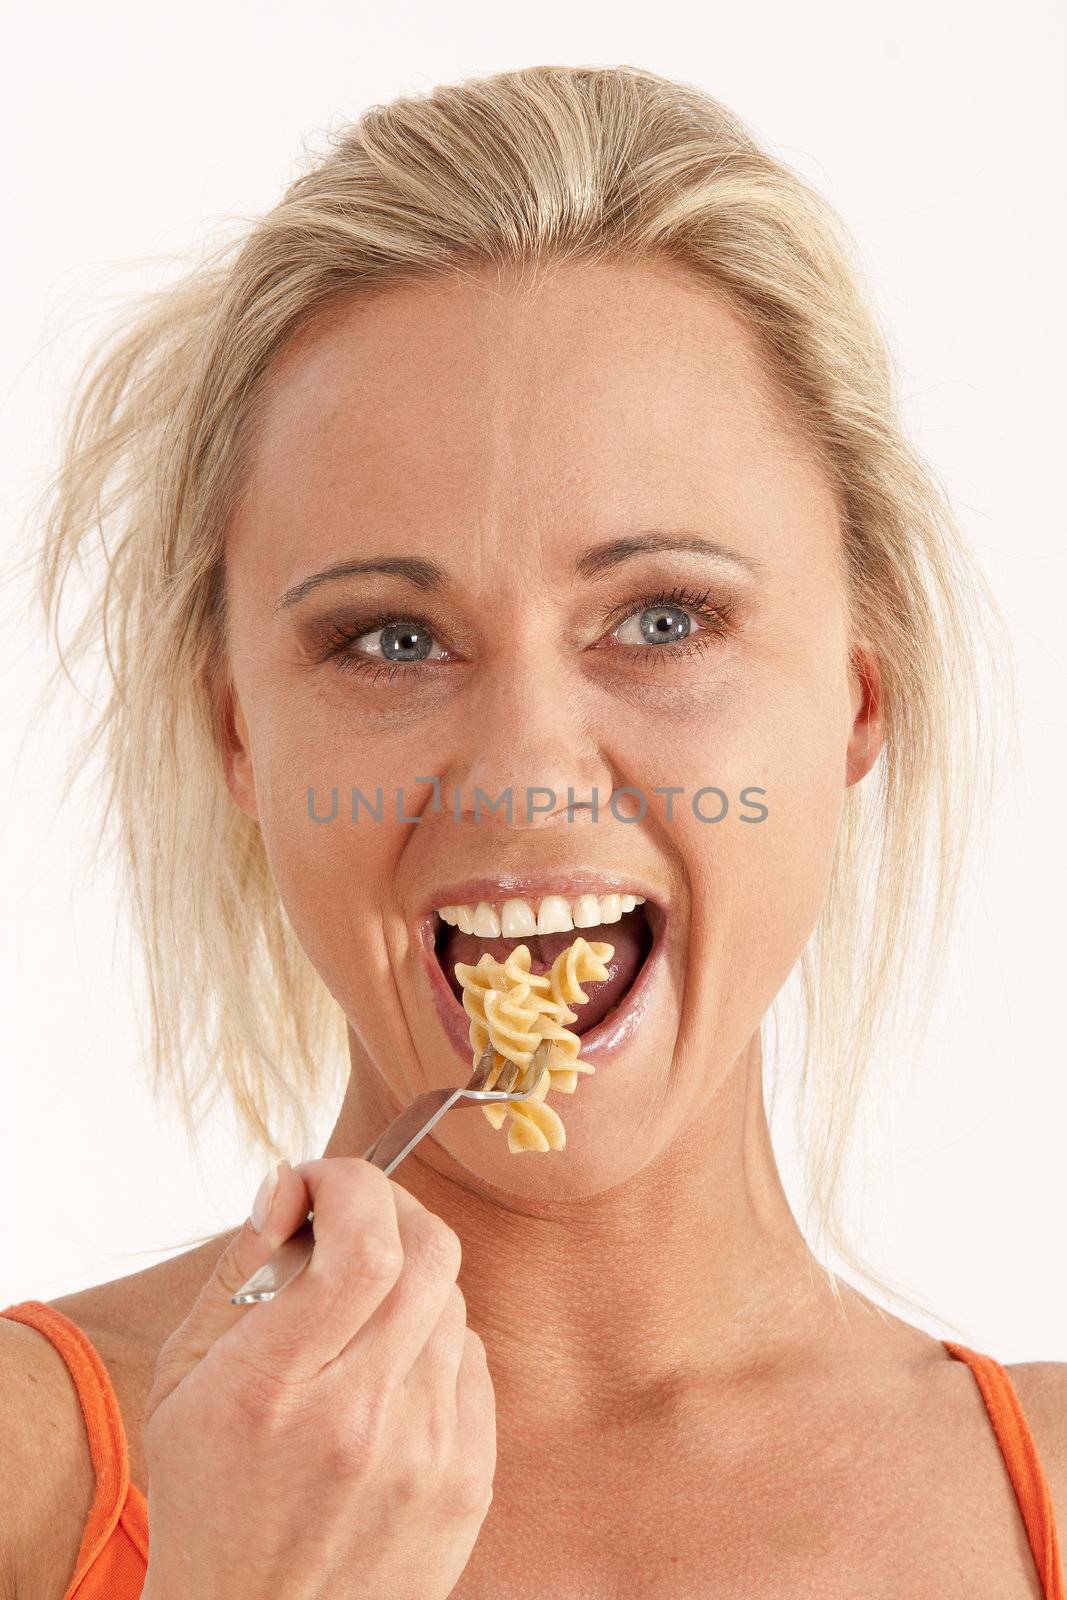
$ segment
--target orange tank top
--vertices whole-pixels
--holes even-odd
[[[64,1314],[42,1302],[29,1300],[5,1308],[0,1315],[38,1329],[56,1348],[70,1372],[82,1410],[96,1482],[95,1495],[65,1600],[140,1600],[149,1558],[146,1496],[130,1481],[126,1434],[118,1403],[106,1366],[85,1333]]]
[[[130,1482],[126,1436],[117,1400],[104,1363],[83,1331],[64,1314],[40,1301],[29,1300],[5,1308],[0,1315],[36,1328],[55,1346],[71,1373],[83,1410],[97,1489],[73,1575],[63,1600],[140,1600],[148,1559],[147,1505],[144,1494]],[[1046,1600],[1066,1600],[1052,1499],[1033,1438],[1006,1370],[993,1358],[944,1339],[945,1350],[971,1368],[986,1407],[1021,1512]]]

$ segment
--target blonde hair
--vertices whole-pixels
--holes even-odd
[[[809,1196],[821,1235],[855,1271],[891,1294],[850,1245],[839,1215],[840,1175],[873,1050],[905,992],[904,969],[917,947],[927,875],[932,885],[921,1012],[947,930],[980,779],[978,626],[997,612],[938,482],[904,435],[892,362],[853,243],[828,203],[758,143],[739,118],[702,90],[637,69],[537,66],[448,85],[372,108],[338,132],[276,204],[164,289],[138,296],[81,369],[66,421],[62,457],[44,495],[39,595],[63,665],[102,639],[109,671],[109,696],[76,757],[72,777],[102,741],[107,789],[100,839],[114,814],[147,971],[154,1090],[172,1094],[191,1137],[224,1085],[249,1142],[276,1156],[313,1153],[306,1110],[343,1084],[348,1065],[344,1016],[296,939],[274,885],[258,825],[234,804],[223,780],[217,728],[225,675],[224,534],[247,471],[264,376],[285,341],[333,302],[397,284],[575,260],[675,265],[727,300],[753,330],[758,358],[838,493],[853,624],[878,654],[884,694],[885,751],[869,777],[848,790],[825,907],[800,962],[806,1023],[799,1083]],[[99,535],[104,567],[66,652],[58,627],[64,581]]]

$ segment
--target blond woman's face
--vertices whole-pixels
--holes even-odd
[[[470,1172],[504,1188],[583,1194],[622,1181],[700,1113],[749,1040],[808,939],[824,897],[845,790],[872,764],[880,743],[872,662],[851,657],[837,513],[832,492],[804,444],[780,417],[743,322],[704,288],[669,269],[571,265],[527,282],[476,281],[404,288],[337,309],[293,339],[274,366],[247,493],[228,533],[227,570],[233,713],[227,732],[227,780],[236,803],[258,820],[280,893],[298,937],[348,1018],[355,1069],[390,1106],[470,1075],[465,1018],[445,979],[454,960],[511,946],[450,932],[436,908],[524,898],[536,918],[554,891],[573,909],[581,895],[632,892],[646,899],[615,923],[577,928],[584,938],[617,941],[622,965],[581,1058],[597,1068],[571,1094],[548,1097],[566,1125],[567,1154],[514,1156],[479,1111],[444,1119],[433,1134]],[[524,940],[543,961],[577,935],[564,929]]]

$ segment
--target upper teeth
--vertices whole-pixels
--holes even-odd
[[[514,938],[565,931],[614,922],[646,899],[641,895],[612,893],[602,896],[584,894],[571,901],[561,895],[548,895],[535,904],[520,898],[508,899],[499,906],[482,901],[474,905],[447,905],[437,909],[437,914],[447,923],[458,926],[461,932],[483,938]]]

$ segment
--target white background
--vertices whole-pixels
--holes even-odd
[[[875,1116],[873,1144],[852,1173],[849,1211],[883,1271],[938,1308],[959,1337],[1003,1361],[1067,1358],[1063,1167],[1067,1096],[1063,1022],[1065,569],[1063,462],[1063,13],[1048,0],[1021,0],[1007,26],[966,4],[681,6],[430,4],[384,7],[203,4],[166,8],[103,1],[24,8],[8,29],[3,139],[8,246],[2,257],[2,528],[0,766],[3,1034],[0,1302],[53,1297],[160,1261],[190,1236],[237,1224],[261,1174],[233,1156],[229,1119],[217,1116],[192,1154],[169,1108],[154,1108],[144,1083],[144,1043],[108,866],[92,871],[92,792],[83,782],[60,808],[60,787],[80,711],[72,694],[46,724],[30,716],[49,656],[14,563],[33,536],[25,511],[53,456],[58,416],[78,359],[122,292],[164,280],[166,256],[198,245],[218,222],[266,209],[296,172],[302,146],[371,103],[458,77],[541,62],[639,65],[701,85],[736,109],[761,138],[831,198],[858,239],[899,359],[909,426],[948,489],[1009,620],[1021,680],[1020,757],[1001,773],[992,825],[975,858],[941,1002],[920,1055],[890,1064],[895,1090]],[[789,1127],[774,1130],[790,1196],[800,1205]]]

